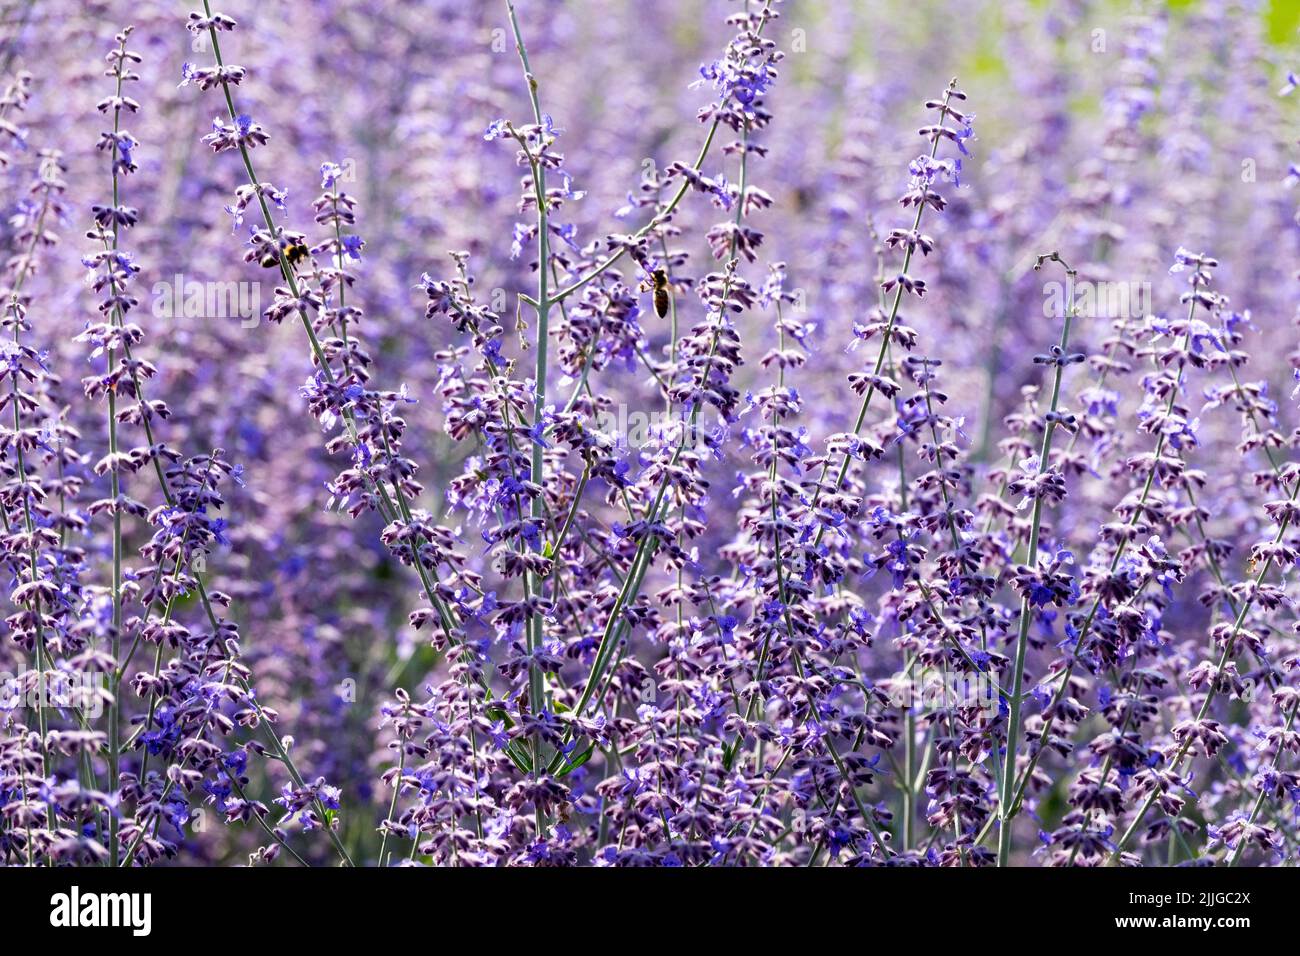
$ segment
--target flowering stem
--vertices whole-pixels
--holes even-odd
[[[39,733],[37,745],[40,755],[41,774],[44,779],[50,775],[50,757],[48,743],[48,719],[45,713],[47,668],[50,663],[46,646],[40,592],[36,589],[39,578],[36,528],[31,509],[32,493],[29,485],[21,434],[21,392],[17,368],[11,370],[14,446],[16,454],[17,476],[23,507],[23,525],[28,542],[28,558],[35,627],[34,654],[38,678],[35,711]],[[27,278],[34,270],[33,264],[37,248],[44,237],[50,206],[52,184],[44,181],[41,204],[28,245],[18,261],[15,280],[11,291],[10,312],[12,319],[12,339],[17,352],[20,330],[28,328],[20,298],[20,292]],[[56,807],[51,795],[46,801],[47,811],[46,829],[52,831],[56,824]],[[33,843],[29,819],[27,826],[26,842],[29,867],[33,862]],[[27,771],[21,776],[24,798],[27,790]],[[6,514],[5,523],[8,530],[9,519]]]
[[[121,741],[120,673],[116,665],[121,656],[123,539],[119,449],[117,423],[117,377],[118,353],[113,339],[107,352],[107,375],[114,384],[108,389],[107,420],[111,466],[109,472],[113,511],[113,554],[111,655],[114,662],[114,676],[109,711],[109,789],[115,793],[119,786]],[[119,55],[115,63],[115,98],[111,163],[114,214],[112,218],[112,251],[118,251],[120,235],[119,217],[116,213],[120,205],[119,150],[123,85],[127,30],[119,33]],[[119,834],[119,813],[115,810],[109,814],[109,866],[118,866]],[[114,271],[118,266],[110,260],[109,268]]]
[[[399,748],[399,759],[396,773],[393,783],[393,792],[383,828],[378,858],[380,867],[385,866],[386,851],[389,835],[389,829],[395,813],[402,787],[402,779],[405,768],[406,750],[406,743],[400,731],[397,735],[397,741]]]
[[[1021,600],[1014,668],[1010,696],[1008,726],[1000,802],[1001,826],[999,833],[998,866],[1007,866],[1011,846],[1012,830],[1010,810],[1013,800],[1017,750],[1021,726],[1022,687],[1032,610],[1030,596],[1027,592]],[[1075,313],[1074,290],[1073,285],[1077,274],[1055,253],[1039,258],[1038,267],[1048,258],[1061,263],[1067,274],[1066,309],[1054,376],[1049,412],[1046,420],[1036,473],[1041,477],[1048,469],[1070,332]],[[1037,571],[1043,497],[1037,494],[1034,500],[1026,565],[1033,571]]]
[[[455,646],[461,643],[455,634],[456,618],[452,610],[441,597],[436,586],[438,575],[436,568],[427,568],[415,544],[411,542],[410,549],[412,562],[424,592],[437,613],[440,627],[449,642]],[[300,303],[296,309],[316,362],[328,384],[333,385],[336,379],[302,300],[296,270],[280,249],[278,255],[280,268],[293,298]],[[385,520],[390,522],[400,516],[408,525],[413,517],[399,481],[394,478],[392,496],[385,485],[367,476],[378,497],[376,507]],[[237,146],[249,185],[254,189],[260,214],[270,234],[276,236],[278,232],[255,171],[247,144],[240,138]],[[220,82],[229,118],[235,124],[239,120],[228,80],[223,77]],[[206,29],[212,45],[214,62],[219,69],[225,66],[216,29],[211,23]],[[353,444],[359,440],[359,431],[351,409],[343,408],[341,414]],[[527,765],[526,760],[512,747],[507,749],[512,760],[523,770]],[[210,0],[204,0],[204,13],[211,19]],[[477,683],[490,694],[490,689],[480,676]],[[488,713],[507,719],[503,710]],[[385,451],[392,457],[383,431]],[[337,838],[331,831],[331,838],[337,842]]]
[[[572,283],[557,290],[551,297],[551,303],[561,302],[597,278],[620,260],[627,250],[627,246],[621,246]],[[648,222],[632,234],[631,239],[641,239],[666,220],[680,203],[691,186],[690,180],[684,180],[668,203]],[[701,171],[721,123],[721,115],[717,114],[711,122],[703,144],[692,167],[695,172]],[[768,22],[771,0],[766,1],[755,35],[761,36]],[[740,198],[743,203],[743,192]]]
[[[899,312],[905,288],[901,281],[896,290],[885,328],[882,333],[882,342],[872,370],[873,376],[879,376],[886,363],[893,331]],[[860,433],[877,389],[874,383],[867,386],[854,422],[852,433],[856,435]],[[809,509],[814,512],[825,487],[825,480],[830,467],[829,457],[822,465]],[[851,458],[847,451],[843,454],[833,487],[837,490],[842,486],[847,475]],[[955,78],[946,90],[939,112],[940,125],[947,116],[948,105],[956,88]],[[914,254],[915,246],[910,243],[905,247],[900,276],[907,276]],[[917,204],[911,232],[914,236],[919,230],[926,205],[925,200]],[[929,156],[930,161],[936,158],[941,137],[936,135],[933,140]],[[814,549],[820,544],[825,533],[825,525],[821,525],[813,541]]]
[[[549,286],[550,272],[549,220],[545,170],[541,160],[532,156],[525,143],[524,150],[529,159],[537,208],[538,248],[538,284],[534,307],[536,312],[534,393],[535,397],[533,421],[535,435],[540,435],[546,407],[550,309],[552,305]],[[534,657],[544,642],[544,618],[534,607],[529,613],[527,624],[530,653],[534,656],[529,665],[529,697],[532,714],[539,715],[545,706],[542,672]],[[544,150],[543,118],[540,107],[537,79],[532,72],[513,1],[505,0],[528,90],[535,124],[538,129],[539,151]],[[544,447],[540,438],[534,438],[531,450],[531,484],[537,490],[531,498],[531,517],[540,524],[543,516]],[[530,570],[527,575],[534,598],[540,599],[544,584],[539,574]],[[535,776],[540,770],[540,741],[535,740],[533,746],[533,769]]]
[[[657,539],[653,531],[647,530],[639,543],[626,577],[607,620],[598,649],[582,693],[574,709],[574,718],[580,718],[593,697],[608,664],[617,633],[622,631],[622,614],[625,607],[638,593],[657,546]],[[697,423],[704,404],[703,400],[696,400],[679,442],[661,480],[655,496],[646,514],[647,527],[658,521],[669,483],[672,468],[677,464]],[[706,387],[726,317],[721,309],[714,318],[716,324],[709,349],[699,375],[701,391]],[[722,302],[727,301],[735,264],[733,259],[728,268],[727,276],[721,295]]]
[[[1032,775],[1043,753],[1056,719],[1057,708],[1068,692],[1071,678],[1080,660],[1085,642],[1103,601],[1100,593],[1094,600],[1080,628],[1070,660],[1061,675],[1057,689],[1045,710],[1046,716],[1036,745],[1027,766],[1017,779],[1014,796],[1009,811],[1011,818],[1018,813],[1028,789]],[[1140,520],[1154,485],[1155,473],[1154,468],[1146,478],[1138,501],[1129,520],[1129,525],[1136,525]],[[1165,406],[1165,415],[1169,414],[1175,406],[1185,372],[1185,364],[1180,363],[1178,375]],[[1126,552],[1130,538],[1121,536],[1109,566],[1109,573],[1114,573]],[[1192,297],[1187,316],[1188,330],[1184,335],[1178,351],[1185,355],[1191,341],[1190,324],[1196,308],[1196,299]],[[1002,814],[990,817],[977,838],[978,843],[989,833],[994,823],[1002,821]],[[1166,444],[1167,436],[1162,432],[1157,440],[1153,456],[1158,458]]]
[[[1228,862],[1229,867],[1235,867],[1243,852],[1247,842],[1246,836],[1251,826],[1253,826],[1268,798],[1268,786],[1261,786],[1260,792],[1248,816],[1245,827]],[[1296,700],[1288,712],[1284,727],[1284,732],[1289,733],[1292,729],[1300,707],[1300,700]],[[1271,761],[1271,768],[1275,768],[1280,758],[1284,748],[1279,744]]]
[[[1207,688],[1205,697],[1196,714],[1196,721],[1204,720],[1219,688],[1223,674],[1233,653],[1236,639],[1268,573],[1271,569],[1274,559],[1270,556],[1261,561],[1261,566],[1253,581],[1253,586],[1248,590],[1230,632],[1225,639],[1223,649],[1217,662],[1215,675]],[[1121,852],[1131,839],[1160,794],[1156,788],[1141,805],[1135,817],[1117,842],[1110,858],[1112,863],[1117,861]],[[1179,772],[1184,761],[1190,752],[1194,738],[1188,735],[1170,762],[1170,766],[1175,772]],[[1289,515],[1280,522],[1272,543],[1276,545],[1284,540],[1292,520]],[[1293,485],[1287,500],[1294,502],[1300,492],[1300,478]]]

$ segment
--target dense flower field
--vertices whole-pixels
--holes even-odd
[[[1300,852],[1300,409],[1297,405],[1297,50],[1291,14],[1256,2],[669,0],[207,1],[11,0],[0,4],[0,308],[0,504],[5,626],[0,649],[0,860],[9,865],[79,864],[872,866],[1287,864]]]

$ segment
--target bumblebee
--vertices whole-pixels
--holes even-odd
[[[278,241],[275,251],[268,250],[263,256],[259,263],[265,268],[278,268],[281,263],[281,256],[292,267],[310,257],[310,250],[300,239],[285,237],[281,237]]]
[[[667,317],[670,307],[670,293],[668,275],[665,269],[657,268],[652,271],[650,278],[643,282],[640,287],[641,291],[653,290],[653,300],[656,313],[660,319]]]

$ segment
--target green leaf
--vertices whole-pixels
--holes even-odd
[[[595,750],[594,746],[589,748],[568,764],[555,775],[562,778],[590,760]]]

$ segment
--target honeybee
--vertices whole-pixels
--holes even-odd
[[[310,250],[301,240],[282,237],[277,242],[277,251],[266,251],[259,263],[265,268],[278,268],[281,263],[281,254],[291,267],[310,257]]]
[[[653,290],[653,300],[656,313],[660,319],[667,317],[670,307],[670,293],[668,275],[666,269],[656,268],[651,273],[650,278],[642,282],[639,291]]]

